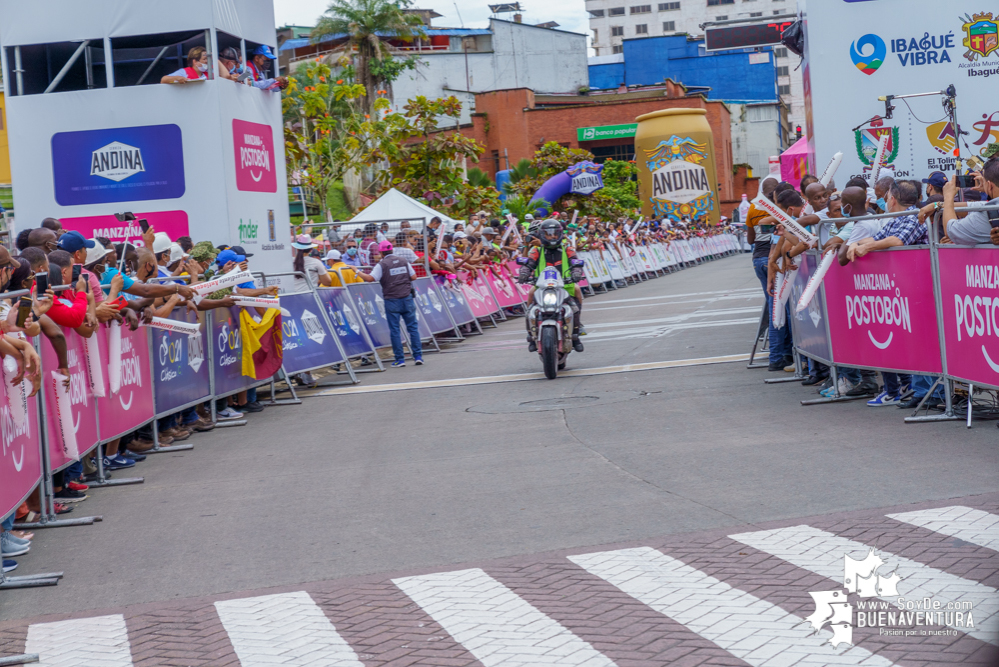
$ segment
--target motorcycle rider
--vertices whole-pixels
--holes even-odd
[[[574,284],[584,279],[582,260],[576,258],[575,251],[564,238],[561,224],[556,220],[550,219],[541,223],[535,235],[542,245],[532,247],[527,255],[525,264],[521,267],[517,281],[523,284],[536,281],[547,266],[556,267],[560,272],[569,296],[566,301],[571,307],[573,314],[572,343],[573,349],[583,353],[584,347],[579,338],[580,318],[580,310],[579,291]],[[528,334],[529,352],[537,352],[537,345],[533,335],[530,318],[525,318]],[[532,287],[527,301],[532,303],[536,287]]]

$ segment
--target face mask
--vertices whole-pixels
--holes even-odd
[[[208,65],[203,63],[197,63],[196,65],[196,69],[200,72],[206,72],[208,69]]]
[[[887,211],[887,204],[884,198],[882,197],[877,200],[876,205],[883,211]]]
[[[356,255],[357,251],[357,247],[351,247],[346,250],[346,251],[348,255],[352,257]]]

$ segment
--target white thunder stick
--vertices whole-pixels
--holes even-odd
[[[24,386],[24,380],[16,384],[11,383],[18,373],[18,363],[11,356],[5,356],[2,363],[4,382],[10,414],[15,425],[18,429],[24,425],[27,414],[27,395]]]
[[[83,341],[87,366],[87,371],[92,392],[95,397],[105,397],[105,390],[101,368],[102,368],[97,339],[93,337],[89,338],[83,337]]]
[[[786,306],[793,288],[799,268],[794,268],[783,274],[783,279],[778,290],[776,292],[775,303],[774,307],[775,311],[779,308],[781,315],[781,328],[786,322]]]
[[[252,307],[270,309],[280,309],[280,298],[254,297],[239,296],[234,298],[236,305],[243,307]]]
[[[52,371],[51,376],[56,397],[56,415],[62,437],[63,453],[69,458],[76,460],[80,458],[72,416],[70,389],[64,385],[65,378],[62,374]]]
[[[224,288],[236,285],[253,280],[252,274],[247,271],[235,271],[223,275],[206,282],[191,285],[191,289],[197,294],[202,297]]]
[[[119,392],[121,384],[121,370],[122,348],[121,328],[119,322],[113,321],[109,323],[108,336],[108,340],[109,358],[108,363],[110,388],[113,396]]]
[[[789,216],[776,205],[768,199],[761,195],[754,199],[752,203],[758,208],[766,211],[791,232],[800,239],[808,243],[813,243],[817,241],[817,237],[810,233],[793,218]]]
[[[819,264],[815,273],[810,279],[800,297],[796,307],[796,313],[799,313],[808,307],[817,292],[820,285],[826,274],[832,266],[837,254],[834,248],[826,254]]]
[[[831,182],[843,159],[843,152],[836,152],[830,162],[827,166],[820,179],[820,183],[824,186],[828,187]]]
[[[783,327],[785,323],[784,318],[785,313],[783,307],[779,307],[776,295],[780,292],[786,275],[782,273],[776,273],[774,283],[774,295],[772,302],[771,322],[775,329],[779,329]]]
[[[880,172],[887,148],[889,137],[890,135],[886,134],[881,136],[872,166],[872,185],[876,185],[876,184],[880,177]]]
[[[153,317],[151,322],[148,326],[159,329],[181,333],[189,335],[197,335],[200,330],[200,324],[196,323],[191,323],[163,318],[157,317]]]
[[[573,215],[570,224],[574,224],[576,221],[578,214],[578,209],[577,209],[573,211]]]

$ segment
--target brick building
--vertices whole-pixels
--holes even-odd
[[[702,95],[688,96],[682,85],[667,80],[663,85],[646,89],[598,95],[542,95],[524,87],[476,94],[472,123],[461,127],[462,134],[476,139],[487,148],[478,166],[491,176],[513,165],[522,158],[529,158],[545,143],[553,141],[570,148],[580,148],[592,151],[599,162],[608,159],[634,160],[634,127],[637,116],[664,109],[679,108],[705,109],[714,134],[716,166],[720,181],[718,193],[722,202],[732,201],[739,196],[734,191],[730,111],[724,103],[706,100]]]

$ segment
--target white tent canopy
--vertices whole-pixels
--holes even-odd
[[[453,229],[454,223],[463,221],[451,218],[412,198],[396,189],[392,188],[380,197],[355,217],[351,219],[349,223],[359,223],[379,221],[395,221],[408,220],[413,223],[413,227],[419,229],[419,221],[424,218],[428,224],[433,217],[439,217],[448,229]]]

